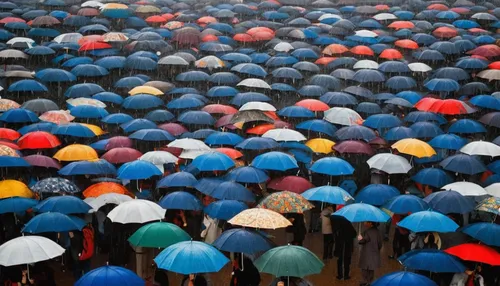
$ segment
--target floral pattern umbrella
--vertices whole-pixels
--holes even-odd
[[[482,201],[477,205],[476,210],[481,211],[492,213],[496,215],[500,215],[500,198],[492,197],[491,197]]]
[[[245,227],[250,227],[260,229],[271,229],[284,228],[291,225],[290,221],[280,214],[271,210],[260,208],[251,208],[253,209],[248,209],[241,212],[228,221],[231,225],[237,225]]]
[[[259,203],[258,207],[260,208],[269,209],[279,213],[302,213],[307,210],[312,209],[314,206],[303,197],[300,195],[292,192],[286,191],[274,193],[265,198]]]
[[[16,102],[8,99],[0,99],[0,112],[3,112],[12,109],[19,108],[20,106],[21,105]]]
[[[75,184],[68,180],[63,178],[59,178],[47,178],[42,180],[38,182],[31,188],[33,192],[40,193],[66,193],[70,194],[80,192],[79,188]]]
[[[9,147],[4,145],[0,145],[0,156],[7,156],[16,157],[20,157],[18,153],[13,149]]]
[[[67,124],[74,120],[76,118],[70,114],[68,110],[55,110],[53,111],[48,111],[39,116],[40,120],[41,120],[54,123],[59,125],[62,124]]]

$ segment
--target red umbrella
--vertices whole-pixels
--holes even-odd
[[[463,244],[452,247],[445,250],[446,253],[456,256],[463,260],[476,262],[483,263],[495,266],[500,264],[500,255],[497,251],[492,248],[485,245],[480,244],[468,243]]]
[[[4,140],[0,140],[0,145],[6,146],[15,150],[20,150],[19,146],[15,143],[10,141]]]
[[[350,52],[356,55],[369,56],[374,56],[374,53],[372,49],[366,46],[362,45],[358,45],[350,49]]]
[[[263,124],[247,129],[246,132],[248,134],[261,135],[272,129],[276,129],[275,125],[273,124]]]
[[[89,41],[87,42],[86,42],[82,45],[81,46],[79,50],[80,52],[85,51],[89,51],[103,49],[108,49],[113,47],[109,44],[104,42],[97,42]]]
[[[388,25],[389,28],[398,29],[413,29],[415,26],[412,22],[408,21],[395,21]]]
[[[210,34],[203,36],[202,38],[202,42],[209,42],[218,41],[218,37],[214,35]]]
[[[490,32],[486,30],[479,28],[472,28],[467,30],[471,33],[478,34],[490,34]]]
[[[245,43],[250,42],[254,42],[255,40],[251,35],[244,33],[240,33],[235,35],[234,34],[233,39],[236,41]]]
[[[240,151],[230,148],[216,148],[215,150],[218,152],[222,153],[228,156],[232,159],[237,159],[243,157],[243,155]]]
[[[0,139],[5,139],[13,141],[16,140],[21,137],[21,134],[18,132],[12,129],[6,128],[0,128]]]
[[[472,50],[467,52],[467,54],[477,55],[489,58],[500,56],[500,47],[496,45],[492,44],[486,44],[488,45],[483,45],[476,48]]]
[[[315,61],[315,64],[322,65],[327,65],[331,62],[337,59],[337,57],[321,57]]]
[[[435,29],[432,33],[433,35],[437,37],[444,38],[450,38],[454,37],[458,35],[458,31],[455,29],[448,27],[443,27],[445,26]]]
[[[109,139],[108,138],[108,142],[105,146],[105,150],[108,151],[115,148],[120,148],[125,147],[129,148],[133,147],[133,142],[130,138],[123,136],[116,136]]]
[[[252,38],[256,41],[267,41],[273,39],[275,36],[274,32],[264,31],[258,31],[260,32],[256,32],[252,34],[251,33]]]
[[[412,49],[410,50],[418,49],[419,47],[419,46],[415,41],[407,39],[402,39],[404,40],[398,40],[395,42],[395,46],[406,49]]]
[[[172,135],[174,136],[178,136],[188,131],[185,127],[177,123],[166,123],[158,126],[159,128],[168,132]]]
[[[268,188],[280,191],[288,191],[300,194],[309,189],[315,186],[306,179],[302,177],[294,176],[286,176],[284,177],[276,178],[270,181],[267,185]]]
[[[379,56],[379,58],[387,59],[389,60],[402,59],[403,57],[403,55],[398,50],[394,49],[386,49],[382,51],[382,52]]]
[[[100,14],[99,10],[94,8],[81,8],[77,13],[77,15],[82,16],[90,17],[97,16]]]
[[[31,155],[23,157],[30,165],[40,167],[50,168],[54,168],[60,170],[61,166],[58,161],[50,157],[42,155]]]
[[[167,19],[163,17],[158,15],[154,15],[154,16],[147,17],[145,21],[149,23],[166,23],[167,21]]]
[[[430,97],[427,97],[423,98],[416,103],[414,107],[421,111],[429,111],[431,107],[435,102],[439,101],[439,99],[437,99]]]
[[[115,164],[125,163],[137,160],[138,159],[143,155],[140,151],[131,148],[124,147],[120,148],[114,148],[110,150],[100,157],[104,159],[109,162]]]
[[[454,7],[456,8],[451,8],[450,10],[459,14],[468,14],[470,11],[470,9],[463,7]]]
[[[328,55],[333,55],[346,53],[350,50],[344,46],[340,44],[330,44],[324,49],[323,49],[322,53]]]
[[[219,104],[211,104],[206,106],[201,109],[203,111],[205,111],[211,114],[223,114],[227,115],[230,114],[234,114],[238,112],[238,110],[231,106]]]
[[[372,147],[368,144],[364,142],[355,140],[346,140],[348,141],[343,141],[333,146],[333,149],[338,152],[342,154],[346,153],[353,154],[365,154],[370,155],[370,156],[374,154]]]
[[[50,133],[42,131],[36,131],[28,133],[23,136],[18,140],[18,144],[21,149],[49,149],[54,148],[62,144],[57,137]]]
[[[452,115],[467,114],[475,112],[476,110],[468,105],[464,102],[459,100],[451,99],[448,99],[444,100],[439,100],[434,103],[430,108],[429,111],[446,115]]]
[[[428,10],[434,10],[445,11],[449,10],[449,7],[443,4],[437,3],[436,4],[432,4],[427,7]]]
[[[309,110],[314,112],[321,111],[321,112],[330,109],[330,107],[325,103],[319,100],[313,99],[305,99],[295,103],[296,106],[300,106],[305,108]]]
[[[0,20],[0,24],[4,24],[16,22],[22,23],[26,23],[26,21],[20,18],[14,17],[7,17],[5,18],[4,18]]]

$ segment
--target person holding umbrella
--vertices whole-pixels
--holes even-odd
[[[332,226],[333,231],[334,229],[334,238],[335,242],[334,255],[338,258],[337,263],[337,274],[336,278],[339,280],[350,280],[350,272],[351,256],[352,258],[354,240],[356,236],[356,230],[349,221],[344,218],[340,216],[331,216]]]
[[[373,222],[364,222],[366,229],[362,234],[358,235],[357,239],[359,244],[362,245],[359,262],[359,267],[361,268],[362,276],[362,282],[360,286],[370,285],[374,278],[374,271],[381,266],[381,262],[380,251],[382,247],[383,241],[380,233],[377,228],[377,224]]]

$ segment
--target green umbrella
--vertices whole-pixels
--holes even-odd
[[[271,274],[278,277],[303,277],[308,275],[320,273],[325,264],[313,253],[304,247],[291,245],[287,245],[285,246],[277,247],[269,250],[255,261],[255,265],[260,272]]]
[[[136,231],[128,240],[132,245],[136,246],[145,247],[162,248],[166,248],[176,243],[183,241],[188,241],[192,238],[183,230],[181,228],[174,224],[163,222],[155,222],[143,226]]]

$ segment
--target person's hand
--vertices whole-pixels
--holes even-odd
[[[187,223],[185,223],[184,222],[183,227],[187,227]]]
[[[34,279],[29,279],[29,281],[32,285],[33,284],[35,283]]]
[[[362,240],[363,238],[363,237],[360,233],[357,237],[358,241]]]
[[[193,274],[189,274],[189,279],[192,281],[196,280],[195,279],[195,275]]]

